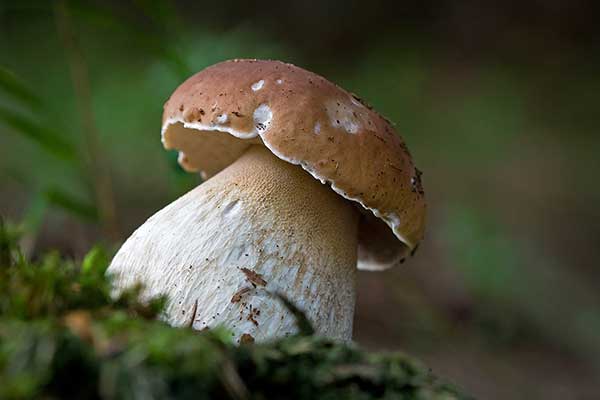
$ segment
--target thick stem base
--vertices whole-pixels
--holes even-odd
[[[152,216],[124,244],[111,263],[109,273],[115,274],[117,287],[124,288],[140,281],[146,285],[145,295],[151,297],[165,292],[170,298],[164,319],[174,326],[191,325],[197,330],[222,324],[231,329],[236,338],[246,333],[259,340],[291,334],[296,331],[294,316],[270,293],[280,292],[306,313],[319,335],[346,340],[351,338],[355,299],[358,214],[354,207],[299,167],[280,160],[262,146],[254,145],[232,165]]]

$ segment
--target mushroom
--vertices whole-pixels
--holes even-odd
[[[139,282],[144,284],[144,296],[167,294],[170,300],[162,317],[173,326],[192,326],[195,330],[225,324],[237,339],[250,337],[258,341],[295,333],[295,318],[274,294],[282,294],[304,312],[318,334],[341,340],[351,340],[356,293],[356,269],[383,270],[399,263],[415,250],[424,233],[425,202],[419,174],[402,139],[388,121],[357,97],[314,73],[280,61],[230,60],[204,69],[179,86],[164,106],[162,140],[165,149],[179,149],[179,164],[187,171],[200,173],[206,181],[147,219],[122,246],[108,267],[118,291]]]

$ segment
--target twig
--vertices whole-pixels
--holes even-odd
[[[78,44],[73,28],[66,1],[60,0],[55,3],[55,16],[58,32],[68,57],[72,82],[74,87],[78,107],[81,114],[85,140],[88,171],[94,184],[94,191],[99,212],[100,220],[104,231],[109,239],[114,240],[119,239],[119,231],[109,168],[100,150],[98,132],[94,119],[91,97],[91,92],[87,66],[82,52]]]
[[[197,312],[198,304],[198,299],[196,299],[192,313],[191,319],[189,324],[189,328],[193,328],[193,324],[194,324]]]

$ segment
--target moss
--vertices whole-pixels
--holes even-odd
[[[449,385],[440,382],[424,365],[400,353],[369,353],[353,345],[342,344],[312,335],[303,334],[262,344],[247,344],[235,346],[227,329],[215,329],[199,332],[184,328],[173,328],[155,319],[165,301],[161,298],[145,304],[138,300],[139,288],[133,288],[117,298],[112,298],[110,281],[105,275],[108,259],[101,249],[93,249],[79,266],[52,253],[37,262],[29,262],[20,255],[13,237],[0,225],[0,378],[0,398],[164,399],[213,398],[250,399],[467,399]]]

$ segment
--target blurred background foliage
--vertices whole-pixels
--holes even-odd
[[[179,170],[175,154],[163,151],[159,137],[162,106],[175,87],[194,72],[228,58],[272,58],[285,60],[319,73],[358,94],[397,124],[423,174],[429,206],[428,234],[417,257],[403,267],[382,273],[361,273],[354,339],[363,345],[378,349],[402,349],[423,359],[437,371],[479,397],[491,399],[530,399],[597,398],[600,372],[600,224],[599,147],[600,61],[598,6],[584,1],[475,2],[429,1],[411,3],[349,0],[290,2],[266,1],[18,1],[0,0],[0,212],[23,233],[22,246],[32,258],[51,248],[78,259],[97,241],[114,248],[150,215],[199,183],[199,178]]]

